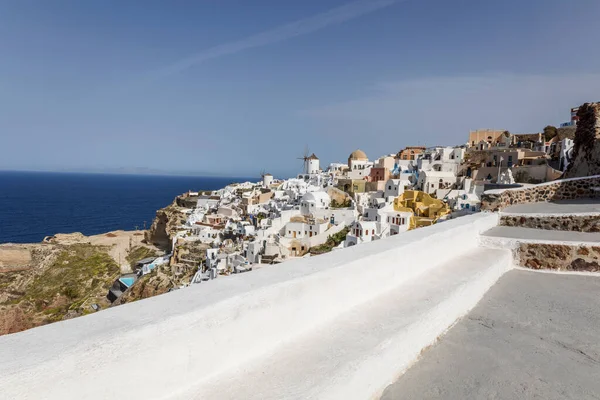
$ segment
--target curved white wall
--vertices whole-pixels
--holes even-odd
[[[37,328],[0,338],[0,385],[2,397],[9,399],[91,399],[102,398],[153,399],[186,398],[187,390],[197,390],[220,374],[241,366],[250,360],[273,351],[280,345],[320,326],[353,308],[392,290],[408,280],[424,274],[448,260],[476,247],[478,234],[497,224],[497,214],[478,214],[446,222],[393,237],[306,259],[295,260],[249,273],[216,280],[145,300],[121,306],[83,317]]]

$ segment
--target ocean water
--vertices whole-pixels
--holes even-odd
[[[165,176],[82,174],[26,172],[0,172],[0,243],[19,243],[40,242],[45,236],[61,233],[81,232],[86,235],[98,234],[114,230],[131,230],[150,226],[157,210],[170,204],[177,195],[190,190],[212,190],[219,189],[232,182],[259,181],[259,178],[196,177]]]

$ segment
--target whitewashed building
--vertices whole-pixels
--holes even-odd
[[[430,194],[435,193],[439,189],[451,189],[455,185],[457,181],[457,177],[455,172],[445,171],[440,171],[430,170],[428,171],[420,171],[418,180],[417,187],[424,192]]]
[[[343,247],[348,247],[363,243],[372,241],[376,239],[376,235],[377,223],[373,221],[364,221],[355,221],[350,227],[349,233],[347,234],[345,242]]]
[[[285,225],[284,232],[284,237],[290,239],[301,239],[318,235],[326,231],[329,226],[329,222],[321,219],[306,219],[303,221],[293,221],[289,222]]]
[[[393,201],[393,199],[399,196],[405,192],[405,188],[412,188],[412,182],[406,178],[404,179],[389,179],[385,184],[384,193],[384,197],[387,202]]]
[[[361,150],[356,150],[352,152],[348,158],[348,167],[349,169],[346,173],[347,178],[352,179],[363,179],[369,175],[374,164],[373,162],[370,162],[366,154]]]
[[[309,215],[314,214],[320,210],[323,210],[329,207],[331,202],[330,196],[326,192],[320,191],[315,192],[309,192],[304,194],[300,202],[300,210],[302,215]]]

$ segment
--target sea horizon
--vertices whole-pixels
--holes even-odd
[[[18,173],[51,174],[99,175],[124,176],[136,176],[140,177],[144,176],[153,177],[170,177],[193,178],[223,178],[248,179],[252,181],[256,181],[260,180],[260,175],[253,177],[238,177],[225,174],[199,173],[192,173],[162,172],[158,171],[145,173],[141,172],[128,172],[106,171],[95,171],[59,170],[35,170],[13,169],[0,169],[0,173]],[[282,175],[285,179],[290,178],[286,175]]]
[[[162,175],[149,175],[40,171],[5,171],[0,171],[0,243],[39,243],[44,237],[62,233],[80,232],[87,236],[118,230],[131,230],[149,228],[158,210],[172,203],[176,196],[187,191],[206,190],[217,190],[231,183],[249,181],[257,182],[260,178],[242,177]]]

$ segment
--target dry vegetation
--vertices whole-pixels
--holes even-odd
[[[47,267],[0,274],[0,287],[7,294],[0,303],[0,334],[12,333],[32,327],[78,316],[92,312],[91,304],[99,304],[101,308],[109,306],[106,296],[107,291],[113,281],[121,272],[115,260],[107,253],[108,248],[86,244],[57,245],[55,255]]]

